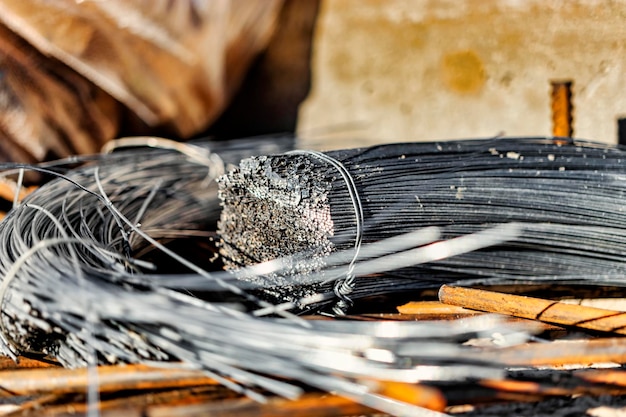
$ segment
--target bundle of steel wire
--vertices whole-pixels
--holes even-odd
[[[220,194],[224,202],[219,229],[222,240],[221,253],[228,267],[235,268],[288,255],[301,256],[291,267],[292,281],[304,288],[312,274],[323,269],[340,302],[335,311],[345,310],[353,299],[370,295],[422,288],[462,279],[495,283],[513,280],[543,280],[576,283],[624,285],[626,244],[626,148],[561,138],[527,138],[523,139],[493,139],[428,143],[402,143],[328,152],[297,151],[278,155],[254,157],[241,162],[239,169],[231,172],[220,181]],[[360,251],[363,245],[429,226],[439,226],[445,239],[464,235],[509,222],[519,222],[524,230],[518,237],[505,243],[436,262],[403,268],[400,261],[384,276],[354,278],[367,274],[360,268],[368,255]],[[346,268],[328,270],[328,257],[335,252],[349,253],[352,260]],[[285,291],[269,294],[283,302],[293,301],[308,294],[285,286]],[[311,293],[321,290],[312,285]]]
[[[0,224],[0,307],[0,352],[12,356],[29,353],[50,355],[68,367],[124,362],[164,363],[201,370],[234,390],[263,402],[266,392],[290,398],[298,396],[306,386],[337,393],[393,415],[418,415],[420,408],[379,394],[375,381],[464,380],[480,377],[495,378],[502,376],[502,366],[462,343],[474,337],[496,334],[508,344],[525,340],[532,328],[516,328],[489,317],[449,324],[322,321],[303,320],[286,311],[291,305],[273,305],[263,298],[268,291],[282,292],[281,284],[296,279],[290,266],[301,261],[302,255],[279,254],[279,259],[260,263],[231,274],[210,262],[220,210],[215,178],[244,156],[284,152],[284,146],[275,138],[264,141],[214,143],[207,146],[176,145],[174,151],[144,149],[67,160],[35,167],[7,163],[4,167],[20,173],[28,167],[56,177],[16,205]],[[429,228],[361,247],[374,264],[352,262],[352,252],[338,252],[330,267],[345,270],[347,265],[376,273],[387,269],[384,258],[409,256],[411,263],[428,262],[505,241],[519,233],[513,224],[446,241],[439,241],[437,230]],[[170,243],[200,236],[207,259],[192,258],[189,251],[178,253]],[[307,304],[323,305],[329,294],[308,292]],[[325,275],[311,274],[305,282],[324,286]],[[69,170],[62,165],[82,162],[82,166]],[[163,266],[168,258],[177,266]],[[153,140],[159,146],[169,143]]]

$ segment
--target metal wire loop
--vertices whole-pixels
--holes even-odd
[[[358,259],[362,243],[364,217],[363,212],[363,208],[357,188],[353,178],[343,163],[338,160],[318,151],[310,150],[296,150],[287,153],[290,154],[311,155],[335,167],[345,182],[355,214],[355,232],[354,255],[348,267],[345,278],[337,280],[334,287],[334,292],[339,299],[338,303],[333,307],[333,311],[339,315],[344,315],[347,309],[352,305],[352,300],[347,296],[353,291],[355,278],[354,273],[355,265]]]

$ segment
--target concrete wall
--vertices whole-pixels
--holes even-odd
[[[613,143],[617,141],[617,120],[626,114],[626,1],[565,0],[323,0],[313,41],[312,89],[299,114],[298,132],[304,139],[301,145],[325,149],[369,144],[385,141],[445,139],[507,135],[551,135],[550,82],[554,80],[573,80],[574,136]]]

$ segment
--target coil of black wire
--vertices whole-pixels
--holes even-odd
[[[328,256],[337,251],[352,251],[359,261],[358,246],[429,226],[440,226],[444,239],[467,234],[501,223],[520,222],[524,232],[511,242],[436,262],[397,270],[380,277],[357,279],[343,289],[351,298],[430,286],[462,279],[478,279],[504,282],[508,280],[555,280],[573,282],[624,284],[626,243],[626,150],[622,147],[562,138],[520,138],[390,144],[364,148],[324,152],[299,152],[249,158],[221,180],[220,192],[224,203],[219,229],[222,239],[221,253],[230,269],[286,255],[305,254],[293,266],[293,276],[306,284],[307,275],[323,267]],[[291,289],[278,295],[283,300],[298,297],[303,293]]]

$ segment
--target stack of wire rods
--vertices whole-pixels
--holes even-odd
[[[487,316],[457,323],[397,322],[349,322],[304,320],[286,311],[290,306],[273,305],[262,298],[266,284],[279,274],[283,282],[298,278],[289,275],[303,254],[289,254],[233,272],[208,271],[209,261],[201,266],[184,253],[177,253],[165,244],[191,236],[213,241],[221,209],[215,178],[225,167],[253,154],[283,153],[286,145],[276,139],[215,143],[187,152],[142,149],[84,158],[88,163],[66,172],[59,164],[31,168],[58,176],[17,204],[0,224],[0,274],[0,352],[13,357],[31,353],[49,355],[68,367],[92,366],[98,363],[143,363],[199,369],[235,391],[264,402],[267,393],[293,398],[301,394],[305,386],[331,391],[392,415],[431,415],[420,408],[379,395],[372,381],[470,380],[477,377],[496,379],[503,376],[503,366],[462,343],[470,339],[495,335],[510,343],[524,342],[534,330],[531,326],[514,327]],[[369,242],[361,248],[368,261],[354,265],[352,250],[336,251],[334,257],[325,259],[330,267],[344,270],[349,264],[357,275],[390,270],[384,259],[408,254],[409,263],[429,262],[506,241],[520,234],[517,226],[508,225],[441,242],[436,229],[430,228],[377,242]],[[161,273],[160,258],[169,258],[180,264],[177,274]],[[310,275],[306,284],[324,282],[324,272]],[[308,302],[313,304],[325,298],[314,292]],[[251,276],[262,277],[258,282],[246,280]],[[271,291],[281,291],[280,285],[274,283]],[[8,164],[6,168],[25,168]]]
[[[503,244],[430,263],[391,271],[384,276],[351,280],[350,285],[334,288],[338,294],[355,299],[368,296],[436,286],[459,280],[488,283],[557,281],[572,283],[626,285],[626,264],[623,260],[626,249],[626,148],[564,138],[496,139],[388,144],[364,148],[325,152],[322,157],[316,152],[293,152],[277,155],[255,157],[242,161],[239,168],[220,179],[220,195],[224,202],[219,228],[222,255],[227,267],[233,269],[274,258],[279,254],[307,254],[292,266],[292,275],[303,287],[312,272],[325,269],[327,257],[336,252],[352,251],[357,262],[361,259],[355,240],[365,244],[379,241],[428,226],[438,226],[444,239],[461,236],[501,224],[518,221],[524,229],[518,237]],[[306,295],[306,291],[295,292],[289,289],[273,295],[282,302]],[[338,275],[330,275],[328,281],[336,280]],[[314,284],[310,292],[320,291]],[[357,212],[354,194],[358,195]]]

